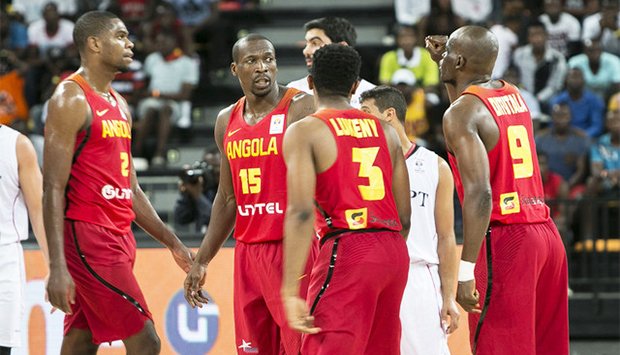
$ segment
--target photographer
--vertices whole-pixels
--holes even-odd
[[[195,222],[197,232],[204,234],[209,223],[210,219],[213,200],[216,192],[219,179],[220,154],[216,147],[206,151],[202,161],[196,162],[190,166],[185,166],[183,170],[180,174],[179,187],[179,196],[175,204],[174,211],[175,224],[186,225],[190,223]]]

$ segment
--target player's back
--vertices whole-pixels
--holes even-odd
[[[316,112],[312,115],[323,121],[330,130],[336,142],[337,156],[332,166],[317,175],[316,202],[331,219],[331,228],[325,222],[325,218],[319,217],[319,235],[322,236],[331,231],[340,229],[349,230],[378,229],[400,231],[401,227],[392,192],[392,162],[384,131],[379,120],[372,116],[356,109],[344,110],[329,109]]]
[[[479,86],[471,86],[462,93],[476,96],[483,102],[491,114],[499,130],[499,138],[497,144],[488,153],[490,176],[490,183],[492,191],[492,209],[491,222],[507,224],[516,223],[538,223],[546,221],[549,217],[549,209],[544,201],[544,193],[534,141],[531,114],[517,88],[507,83],[502,81],[504,85],[500,88],[486,88]],[[450,154],[449,159],[455,173],[455,185],[460,198],[463,199],[463,189],[460,177],[456,168],[456,159]]]
[[[92,223],[123,234],[129,232],[134,217],[130,176],[131,162],[131,131],[128,119],[121,107],[117,92],[108,93],[113,96],[115,102],[111,103],[95,92],[81,75],[75,73],[66,79],[76,82],[83,90],[93,118],[87,127],[78,133],[75,144],[70,177],[67,185],[66,218]]]

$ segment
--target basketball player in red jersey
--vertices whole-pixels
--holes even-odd
[[[200,292],[209,263],[219,250],[233,228],[236,241],[234,263],[234,306],[237,353],[280,354],[297,355],[299,351],[302,336],[288,327],[279,293],[282,280],[282,245],[284,212],[286,208],[286,168],[282,154],[282,140],[288,125],[315,111],[312,97],[297,90],[278,85],[276,78],[277,67],[274,47],[268,39],[256,34],[251,34],[237,41],[233,48],[231,70],[238,78],[245,96],[218,114],[215,130],[215,140],[222,154],[219,186],[213,205],[211,220],[216,222],[210,224],[193,266],[185,282],[186,299],[193,306],[200,306],[208,301]],[[304,296],[308,278],[304,279],[306,286],[301,289]]]
[[[314,55],[309,84],[313,89],[318,111],[290,127],[285,137],[284,152],[287,166],[288,204],[285,222],[285,270],[282,294],[290,327],[307,334],[302,343],[302,354],[399,354],[401,333],[399,315],[400,303],[407,280],[409,259],[405,239],[408,234],[410,219],[409,180],[397,132],[385,122],[352,107],[349,102],[359,83],[358,78],[361,60],[357,52],[349,46],[331,44],[320,48]],[[304,275],[303,268],[314,233],[314,199],[317,203],[318,229],[321,247],[311,274],[307,300],[298,297],[300,280]]]
[[[443,119],[443,128],[458,193],[462,203],[464,240],[458,279],[457,300],[466,311],[471,312],[469,317],[472,350],[476,354],[548,354],[559,355],[568,354],[568,283],[566,254],[559,234],[549,215],[549,209],[544,202],[544,195],[534,142],[531,116],[517,88],[502,80],[490,80],[498,48],[497,41],[493,34],[483,27],[467,26],[454,31],[447,40],[444,36],[427,36],[427,46],[440,66],[441,79],[445,84],[452,102]]]
[[[138,185],[130,154],[131,134],[131,118],[125,100],[109,86],[116,73],[127,69],[132,60],[133,43],[128,39],[128,32],[123,22],[110,12],[93,11],[85,14],[76,21],[73,37],[81,57],[81,68],[58,86],[50,100],[45,135],[44,162],[44,221],[50,249],[50,275],[47,289],[51,304],[66,313],[62,354],[95,354],[100,343],[122,339],[129,354],[159,354],[160,343],[149,311],[132,269],[135,260],[136,244],[130,228],[133,220],[148,233],[170,249],[176,262],[183,270],[188,271],[192,262],[191,253],[163,223]]]

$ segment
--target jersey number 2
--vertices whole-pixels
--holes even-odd
[[[358,185],[358,188],[363,199],[369,201],[382,200],[385,195],[385,189],[382,170],[378,167],[373,165],[377,156],[380,147],[371,147],[367,148],[352,148],[352,161],[360,164],[358,175],[360,177],[368,178],[368,185]]]
[[[507,135],[509,144],[510,154],[513,161],[513,170],[515,179],[528,178],[532,176],[534,171],[533,164],[532,153],[527,130],[523,125],[517,125],[513,126],[508,126],[507,131]]]

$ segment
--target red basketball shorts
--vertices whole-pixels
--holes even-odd
[[[401,329],[399,314],[401,300],[407,280],[409,267],[409,258],[405,240],[399,233],[390,231],[378,232],[351,232],[329,239],[322,245],[311,275],[307,301],[315,320],[314,324],[322,330],[317,334],[303,336],[302,354],[315,355],[351,354],[394,355],[400,354],[400,343]]]
[[[133,267],[136,254],[136,243],[132,234],[118,235],[105,228],[93,224],[77,221],[66,220],[64,227],[64,246],[67,265],[76,287],[76,302],[72,307],[73,315],[65,315],[65,335],[73,328],[89,330],[92,334],[94,344],[125,339],[143,330],[145,321],[152,318],[133,272]]]
[[[550,218],[546,223],[533,224],[493,225],[481,249],[475,269],[476,286],[480,293],[480,301],[481,307],[488,293],[488,302],[482,315],[469,314],[469,321],[472,350],[475,345],[477,355],[491,354],[496,355],[569,355],[568,308],[568,275],[566,254],[560,235]]]

